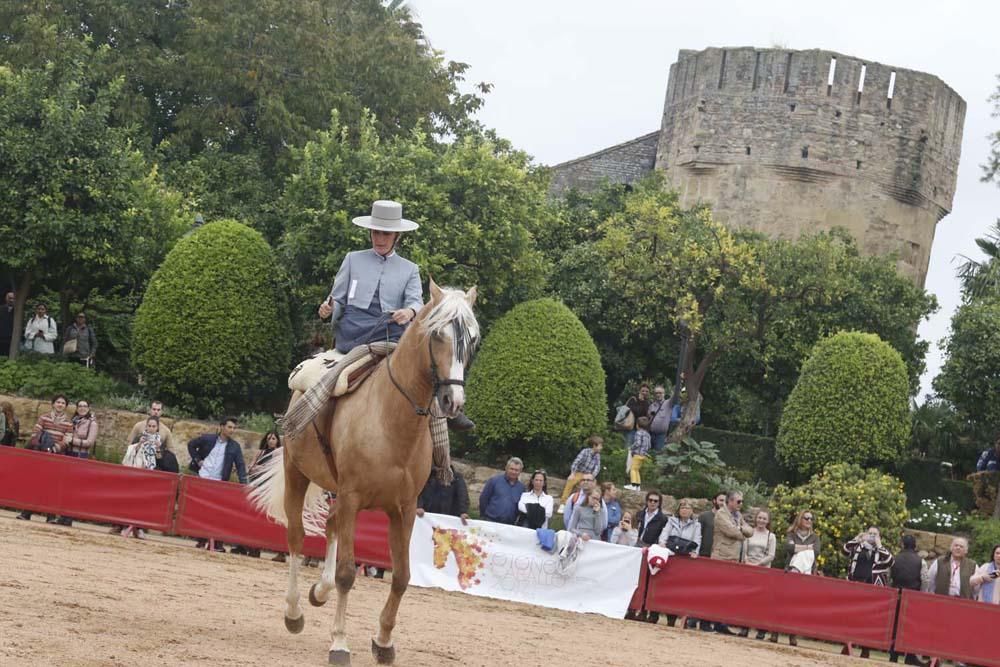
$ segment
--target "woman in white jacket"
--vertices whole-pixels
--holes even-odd
[[[49,355],[54,354],[54,343],[58,337],[56,323],[47,313],[47,307],[41,303],[36,306],[35,316],[30,319],[26,325],[24,335],[26,351]]]
[[[554,500],[552,496],[547,493],[547,476],[544,470],[536,470],[532,474],[527,490],[521,495],[518,505],[518,524],[530,528],[548,528],[548,523],[553,514]],[[536,518],[529,519],[529,505],[539,505],[541,510],[537,511]],[[544,519],[540,525],[531,525],[538,522],[542,515]]]

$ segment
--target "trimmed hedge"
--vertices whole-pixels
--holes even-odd
[[[480,447],[503,447],[518,453],[542,447],[574,452],[588,435],[605,430],[606,411],[605,376],[595,344],[576,316],[561,302],[546,298],[525,302],[515,307],[493,325],[470,371],[468,381],[468,415],[477,423],[476,436]]]
[[[280,271],[271,249],[260,233],[235,221],[226,220],[206,224],[178,242],[153,276],[135,318],[133,329],[133,362],[149,387],[150,393],[201,416],[220,413],[228,407],[258,403],[280,387],[290,368],[292,339],[287,300],[279,280]]]
[[[64,361],[52,361],[45,359],[28,359],[13,361],[3,359],[0,363],[0,393],[13,394],[49,401],[55,394],[64,394],[72,401],[81,399],[96,403],[106,402],[109,397],[127,395],[134,393],[134,389],[107,376],[84,367],[80,363]]]
[[[841,332],[818,342],[803,367],[798,381],[789,398],[783,413],[776,443],[777,456],[786,465],[806,474],[816,472],[833,463],[876,464],[898,460],[905,452],[910,440],[909,386],[906,368],[900,354],[876,335],[856,332]]]

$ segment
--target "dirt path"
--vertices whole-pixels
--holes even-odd
[[[308,567],[300,584],[306,611],[306,628],[300,636],[289,635],[281,623],[286,566],[269,561],[197,551],[187,542],[165,539],[138,541],[108,535],[93,529],[49,526],[37,515],[32,523],[14,521],[12,513],[0,512],[0,665],[119,665],[126,667],[141,665],[325,665],[333,614],[332,603],[319,610],[309,607],[304,594],[320,572]],[[780,647],[760,642],[603,618],[411,587],[403,601],[396,636],[399,666],[571,664],[637,666],[653,664],[781,667],[853,663],[826,650]],[[368,649],[387,590],[387,581],[358,578],[348,611],[350,639],[356,666],[375,664]]]

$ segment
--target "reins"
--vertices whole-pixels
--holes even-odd
[[[385,363],[390,380],[394,386],[409,402],[416,415],[438,418],[433,412],[432,408],[437,394],[441,387],[450,385],[465,386],[464,379],[441,378],[438,371],[438,367],[433,354],[431,338],[428,334],[428,352],[430,360],[430,370],[432,385],[431,396],[426,407],[421,407],[395,378],[392,371],[390,358],[391,354],[386,355]],[[385,326],[386,343],[389,344],[389,323],[387,317],[383,315],[376,327],[380,325],[382,319],[386,319]]]

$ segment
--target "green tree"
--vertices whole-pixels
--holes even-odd
[[[740,317],[722,322],[723,329],[741,330],[709,366],[704,383],[712,397],[703,404],[705,422],[730,429],[773,434],[802,365],[817,340],[840,330],[866,330],[877,334],[903,354],[913,392],[917,388],[928,343],[916,339],[916,325],[937,307],[934,298],[897,273],[892,257],[862,257],[853,238],[846,231],[836,230],[789,241],[741,231],[731,232],[736,243],[752,251],[764,277],[754,288],[725,292],[730,302],[742,302]],[[600,242],[609,226],[628,216],[625,206],[638,198],[659,197],[669,202],[670,195],[660,193],[663,183],[657,176],[634,186],[634,191],[608,186],[588,195],[573,193],[563,203],[563,218],[552,228],[558,231],[539,237],[539,243],[555,262],[549,288],[575,310],[597,343],[607,375],[609,396],[617,396],[628,382],[638,377],[672,377],[677,364],[679,341],[676,324],[671,325],[667,300],[652,308],[629,299],[613,269],[624,261]],[[636,289],[662,282],[671,265],[656,262],[648,276],[635,275]],[[659,318],[659,326],[635,328],[634,313],[641,309]],[[639,253],[627,260],[639,266],[648,262]],[[711,319],[707,324],[715,337],[720,333]]]
[[[617,335],[626,345],[639,347],[652,339],[661,340],[659,350],[669,346],[669,340],[679,334],[687,337],[686,354],[680,365],[686,376],[685,388],[691,399],[686,403],[680,423],[670,437],[676,441],[685,438],[693,427],[701,400],[701,388],[709,367],[735,346],[740,345],[754,325],[748,295],[756,290],[766,289],[765,277],[752,247],[713,219],[706,208],[680,209],[676,194],[664,190],[655,178],[643,184],[625,200],[625,209],[602,223],[600,238],[591,250],[581,249],[579,256],[590,254],[597,280],[585,289],[567,290],[572,306],[583,301],[586,314],[595,315],[594,306],[603,305],[610,325],[602,334]],[[620,304],[610,305],[597,293],[603,285]]]
[[[547,200],[547,182],[524,154],[497,138],[469,136],[443,146],[421,131],[389,140],[380,140],[372,117],[356,129],[342,124],[335,113],[331,130],[319,133],[317,139],[292,152],[297,163],[279,206],[287,228],[281,247],[304,284],[298,295],[310,315],[328,291],[345,253],[370,245],[364,230],[351,224],[351,218],[366,213],[375,199],[395,199],[403,204],[405,216],[420,223],[420,230],[402,236],[402,252],[420,265],[423,277],[433,276],[437,282],[463,286],[478,285],[477,313],[484,327],[519,302],[542,294],[549,267],[534,246],[532,230],[545,224],[554,214]]]
[[[485,339],[470,372],[468,382],[468,414],[477,424],[476,435],[480,445],[521,453],[540,448],[551,450],[551,454],[565,454],[591,434],[603,431],[606,420],[606,397],[604,391],[604,376],[597,351],[585,328],[566,306],[552,299],[540,299],[520,304],[497,321]]]
[[[1000,256],[1000,220],[997,220],[988,231],[985,237],[975,238],[975,242],[986,258],[981,259],[975,259],[962,255],[963,261],[959,268],[957,273],[962,285],[963,293],[967,299],[986,297],[1000,297],[1000,262],[997,261]]]
[[[958,309],[952,319],[950,336],[943,341],[945,360],[940,373],[933,381],[934,390],[953,405],[961,417],[969,422],[979,434],[987,436],[1000,430],[1000,299],[976,299],[963,304]]]
[[[714,367],[709,380],[717,392],[705,409],[705,417],[720,427],[775,434],[785,403],[813,346],[818,340],[844,329],[872,332],[893,346],[904,357],[911,394],[918,390],[928,344],[916,337],[916,325],[937,308],[935,298],[898,273],[891,257],[861,256],[855,240],[844,229],[804,236],[794,241],[743,235],[753,245],[765,272],[769,289],[750,294],[755,326],[748,334],[746,345],[737,347]]]
[[[814,529],[822,542],[818,561],[819,569],[828,576],[846,576],[847,558],[842,549],[843,544],[873,525],[880,529],[882,543],[891,550],[900,540],[903,528],[909,517],[903,485],[898,479],[874,469],[865,469],[858,465],[836,464],[813,476],[805,485],[793,488],[783,485],[776,487],[771,504],[776,534],[783,534],[785,526],[789,526],[800,511],[809,510],[815,517]],[[778,554],[779,561],[785,562],[789,554]]]
[[[109,50],[94,75],[123,78],[122,92],[109,118],[115,125],[136,125],[139,147],[156,154],[168,183],[190,195],[207,219],[230,217],[247,221],[273,241],[280,237],[282,221],[273,208],[288,172],[289,149],[307,142],[316,130],[325,129],[335,107],[354,125],[371,111],[377,114],[380,136],[406,135],[416,126],[425,132],[458,135],[479,130],[472,118],[489,86],[481,83],[472,94],[459,91],[468,65],[448,60],[432,47],[407,7],[370,0],[299,0],[295,2],[227,0],[205,3],[188,2],[142,3],[122,0],[82,3],[77,0],[56,0],[44,3],[5,3],[0,9],[0,59],[18,67],[42,68],[46,61],[56,58],[67,42],[86,38],[93,48]]]
[[[17,294],[14,330],[20,329],[24,304],[35,284],[43,283],[78,294],[113,283],[117,285],[140,285],[182,229],[182,200],[164,188],[155,169],[149,167],[124,128],[109,127],[109,118],[123,87],[121,79],[105,80],[99,77],[109,49],[91,50],[88,44],[67,39],[57,57],[39,69],[0,67],[0,187],[0,228],[6,241],[0,270],[8,276]],[[16,341],[9,354],[17,355]]]
[[[171,251],[152,278],[135,318],[132,348],[133,362],[153,394],[201,415],[217,414],[224,408],[241,408],[260,404],[281,388],[291,363],[291,334],[286,295],[282,288],[278,264],[270,247],[259,233],[235,221],[220,221],[207,224],[181,240]]]
[[[833,463],[878,464],[897,460],[904,454],[909,443],[911,424],[908,403],[908,385],[904,363],[898,352],[875,335],[855,332],[841,332],[819,342],[803,366],[801,375],[788,400],[777,436],[776,451],[782,463],[809,475]]]
[[[989,135],[990,150],[990,154],[987,159],[987,163],[983,165],[983,181],[987,182],[992,181],[1000,183],[997,179],[1000,177],[1000,129]],[[1000,84],[997,89],[990,97],[989,100],[993,105],[993,117],[1000,117]],[[1000,75],[997,75],[998,82],[1000,82]]]

